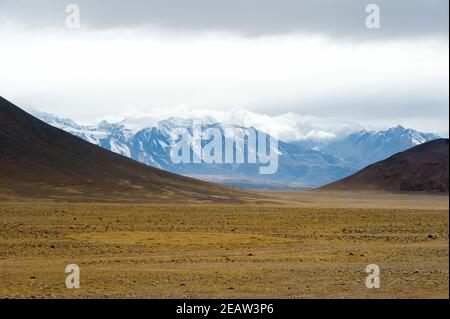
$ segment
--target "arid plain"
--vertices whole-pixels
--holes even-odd
[[[24,202],[0,202],[0,296],[4,298],[280,298],[448,298],[449,285],[448,196],[338,193],[316,192],[269,192],[261,194],[270,199],[274,204],[260,203],[217,205],[162,205]],[[365,285],[365,267],[369,264],[378,264],[381,272],[381,288],[369,290]],[[65,266],[74,263],[80,266],[81,289],[67,289],[65,285]]]

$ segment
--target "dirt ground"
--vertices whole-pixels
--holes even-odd
[[[449,298],[449,285],[448,196],[364,195],[347,196],[338,195],[302,193],[293,199],[293,194],[285,193],[277,195],[280,201],[290,202],[285,205],[196,205],[156,205],[29,203],[0,203],[0,296],[4,298],[288,298]],[[381,272],[381,285],[379,289],[367,289],[365,267],[370,264],[378,264]],[[65,267],[69,264],[77,264],[80,268],[80,289],[67,289]]]

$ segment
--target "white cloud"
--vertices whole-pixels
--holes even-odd
[[[162,110],[177,115],[203,110],[217,116],[239,104],[249,110],[271,116],[258,115],[246,120],[247,113],[238,108],[222,114],[278,130],[288,137],[301,138],[307,133],[322,137],[339,132],[341,126],[333,120],[325,120],[328,130],[312,125],[308,116],[301,117],[289,113],[308,114],[323,118],[341,118],[340,122],[361,122],[366,125],[399,118],[413,122],[427,114],[431,124],[423,129],[433,131],[436,126],[434,121],[448,120],[448,40],[442,38],[367,42],[349,42],[316,36],[285,35],[244,38],[230,34],[209,33],[180,35],[153,32],[134,29],[125,30],[85,31],[25,30],[16,25],[0,26],[0,93],[22,106],[33,106],[41,110],[86,122],[102,117],[124,114],[151,115]],[[440,121],[440,130],[448,132],[448,123],[443,129]],[[176,105],[191,105],[185,110]],[[310,128],[304,132],[301,125]]]
[[[118,116],[108,116],[98,119],[97,122],[104,120],[115,123],[125,121],[126,127],[135,131],[148,127],[157,126],[158,121],[170,118],[193,119],[199,119],[204,121],[204,123],[218,123],[238,125],[245,127],[252,127],[267,132],[283,141],[297,141],[305,139],[321,140],[332,139],[367,128],[357,122],[343,121],[342,119],[328,118],[322,118],[311,116],[305,116],[297,114],[291,112],[273,116],[265,114],[250,111],[240,107],[235,107],[229,110],[218,110],[194,108],[187,106],[178,106],[170,109],[164,108],[154,108],[151,113],[141,114],[125,112]]]

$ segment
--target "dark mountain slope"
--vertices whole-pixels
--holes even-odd
[[[352,191],[375,191],[398,192],[411,192],[415,191],[435,193],[448,193],[449,189],[449,139],[438,139],[419,145],[400,153],[398,153],[385,160],[378,162],[367,167],[355,174],[333,183],[320,188],[320,190]]]

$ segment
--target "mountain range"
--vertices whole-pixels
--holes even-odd
[[[387,158],[396,153],[401,152],[418,145],[440,138],[438,135],[431,133],[422,133],[399,125],[384,131],[360,131],[347,136],[345,138],[334,141],[319,148],[323,151],[345,160],[354,164],[359,168],[363,168],[368,165]]]
[[[208,202],[242,202],[259,196],[247,192],[178,175],[146,165],[87,142],[32,116],[0,96],[0,200],[39,200],[103,202],[175,203],[181,201],[185,203]]]
[[[420,144],[440,138],[437,134],[420,132],[399,126],[382,131],[372,131],[362,130],[331,140],[319,141],[312,139],[285,142],[278,141],[278,171],[272,175],[259,175],[258,166],[253,164],[222,164],[188,163],[176,164],[171,161],[170,151],[177,137],[177,129],[192,127],[193,120],[201,120],[204,129],[216,127],[223,136],[223,144],[229,138],[225,133],[225,128],[247,128],[240,125],[220,123],[211,118],[198,119],[174,118],[159,121],[152,118],[128,119],[115,123],[103,121],[95,125],[80,125],[74,121],[34,110],[32,114],[43,121],[103,148],[128,157],[147,165],[183,175],[243,188],[286,189],[303,189],[321,186],[346,177],[371,164]],[[192,154],[200,151],[192,148]],[[255,129],[257,134],[262,131]]]

